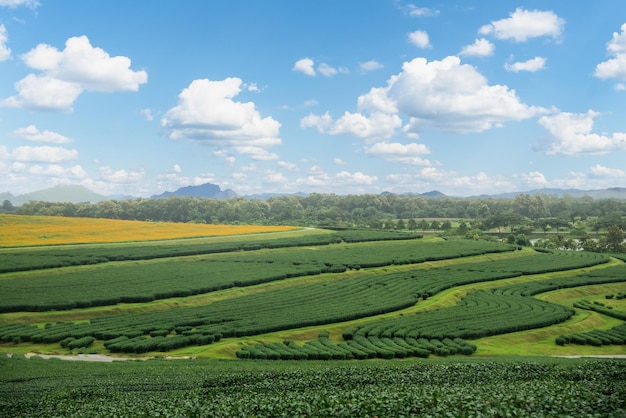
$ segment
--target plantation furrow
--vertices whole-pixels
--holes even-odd
[[[401,310],[415,304],[419,298],[427,298],[444,289],[469,283],[484,282],[557,269],[567,269],[605,262],[605,258],[595,255],[574,257],[561,253],[552,254],[528,252],[518,257],[472,263],[472,269],[449,266],[426,269],[403,269],[389,273],[356,275],[344,280],[331,280],[312,283],[301,282],[297,285],[271,291],[216,301],[208,305],[156,312],[96,318],[85,324],[54,324],[43,330],[24,325],[17,329],[0,327],[0,341],[14,341],[55,342],[71,338],[78,339],[91,336],[101,340],[122,339],[108,349],[124,352],[166,351],[179,347],[216,341],[222,338],[256,335],[270,332],[346,321]],[[487,317],[507,310],[504,296],[493,295],[486,300],[477,302],[479,308],[483,302],[487,307]],[[558,319],[563,312],[549,313]],[[523,305],[519,309],[523,311],[534,309]],[[439,328],[433,337],[443,334]],[[478,327],[475,323],[468,323],[468,327]],[[462,312],[463,318],[468,319],[467,312]],[[474,318],[478,323],[485,316]]]
[[[405,240],[361,244],[323,245],[312,251],[307,249],[255,251],[244,252],[235,256],[229,254],[222,257],[215,256],[181,262],[177,259],[155,263],[148,262],[129,265],[113,265],[109,268],[81,269],[77,271],[57,272],[53,275],[37,273],[0,278],[0,293],[7,295],[0,303],[0,312],[36,311],[59,310],[111,305],[119,303],[140,303],[176,297],[183,297],[212,292],[228,288],[249,286],[288,278],[315,275],[325,273],[339,273],[347,270],[394,265],[406,265],[429,261],[490,253],[511,252],[511,247],[487,243],[476,244],[469,241],[459,241],[451,245],[444,242],[425,242]]]

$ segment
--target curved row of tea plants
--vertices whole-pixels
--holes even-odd
[[[505,286],[485,291],[470,292],[456,306],[423,312],[413,315],[378,321],[344,331],[344,339],[350,339],[357,335],[387,337],[457,338],[471,339],[547,326],[564,321],[573,315],[574,311],[570,308],[536,299],[529,296],[557,289],[606,283],[626,281],[626,263],[570,277],[541,280]]]
[[[626,344],[626,324],[622,324],[607,330],[594,330],[582,333],[574,333],[560,336],[556,338],[555,343],[559,345],[573,344],[598,346],[607,345],[622,345]]]
[[[252,240],[241,240],[233,241],[220,239],[216,242],[191,240],[184,241],[152,243],[92,245],[43,247],[20,249],[4,249],[0,261],[0,273],[12,272],[97,264],[118,261],[141,260],[244,251],[251,251],[263,249],[284,248],[308,246],[319,246],[343,242],[351,243],[377,241],[420,239],[421,235],[396,231],[374,230],[347,230],[321,234],[287,237],[269,237],[261,236]]]
[[[472,355],[476,350],[476,346],[458,338],[452,339],[446,338],[442,340],[421,338],[389,338],[373,336],[366,337],[358,336],[345,342],[335,344],[329,340],[328,335],[321,335],[317,340],[309,341],[302,345],[289,340],[282,343],[258,343],[252,346],[245,346],[235,354],[238,358],[247,359],[292,360],[330,360],[357,359],[361,360],[375,358],[389,359],[394,358],[416,357],[427,358],[431,354],[445,356],[457,354]]]
[[[612,308],[607,306],[600,302],[591,302],[586,300],[582,300],[574,303],[574,307],[581,309],[590,310],[621,320],[626,321],[626,312],[618,310]],[[623,281],[626,281],[625,277]]]
[[[287,278],[343,272],[348,269],[417,263],[491,253],[510,252],[515,247],[482,241],[463,240],[446,242],[426,242],[415,240],[390,241],[331,245],[225,254],[190,259],[170,258],[166,260],[129,264],[125,263],[68,270],[52,273],[45,271],[30,273],[26,276],[18,275],[0,277],[0,293],[4,296],[0,302],[0,312],[63,310],[128,303],[148,302],[154,300],[195,295],[228,288],[249,286]],[[597,262],[602,259],[593,254],[588,262]]]
[[[129,352],[143,351],[147,344],[143,339],[152,338],[151,333],[158,331],[157,337],[176,338],[178,344],[208,344],[203,336],[236,337],[351,320],[399,310],[414,305],[419,299],[458,285],[488,281],[541,272],[558,267],[566,269],[588,264],[590,260],[583,257],[571,257],[562,253],[517,252],[515,257],[503,257],[493,256],[491,260],[427,269],[417,267],[384,274],[378,271],[362,272],[342,278],[334,278],[314,283],[295,283],[291,286],[229,299],[220,300],[205,306],[179,308],[166,311],[128,314],[95,318],[89,322],[48,324],[44,329],[29,324],[9,324],[0,326],[0,341],[7,342],[30,341],[40,343],[54,343],[69,337],[76,338],[92,336],[100,340],[108,340],[124,336],[136,343],[125,341],[123,351]],[[530,323],[534,326],[562,318],[564,311],[551,312],[555,305],[547,304],[546,312],[542,312],[539,320],[533,319]],[[523,301],[522,311],[533,311],[534,307],[543,303],[534,299],[517,297]],[[494,312],[500,315],[504,308],[498,303]],[[490,303],[505,298],[496,296]],[[440,338],[440,329],[433,338]]]
[[[626,361],[603,359],[524,359],[420,362],[393,361],[379,362],[275,362],[182,360],[178,361],[157,360],[104,363],[74,362],[71,367],[59,360],[12,358],[0,357],[0,411],[13,418],[40,416],[50,417],[141,416],[273,417],[282,416],[317,417],[407,417],[412,416],[435,417],[509,416],[540,417],[623,417],[626,413]]]

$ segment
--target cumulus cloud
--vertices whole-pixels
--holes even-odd
[[[408,34],[409,41],[414,45],[418,47],[423,49],[430,48],[431,46],[428,33],[424,31],[418,30]]]
[[[21,146],[15,148],[10,154],[10,159],[20,162],[40,162],[55,163],[64,161],[73,160],[78,158],[78,151],[58,146]]]
[[[515,12],[511,13],[509,18],[493,21],[489,24],[483,26],[479,29],[479,33],[483,35],[492,35],[499,40],[512,39],[517,42],[526,42],[528,39],[545,36],[550,36],[554,38],[560,38],[566,21],[551,11],[527,10],[518,8]]]
[[[382,64],[375,60],[370,60],[359,64],[361,71],[366,72],[373,71],[384,67],[383,64]]]
[[[386,181],[398,188],[408,188],[411,190],[421,190],[425,191],[436,190],[442,191],[447,194],[466,196],[474,194],[489,193],[493,193],[497,191],[509,191],[515,187],[509,180],[502,176],[490,176],[483,172],[480,172],[474,175],[460,175],[453,171],[448,171],[430,166],[423,168],[415,173],[391,174],[386,177]]]
[[[464,56],[489,56],[493,55],[495,49],[495,45],[486,39],[481,37],[480,39],[476,39],[474,43],[466,46],[460,51],[459,55]]]
[[[398,115],[379,112],[374,112],[369,115],[358,113],[345,112],[343,116],[336,120],[334,120],[327,111],[324,115],[320,115],[311,114],[301,119],[300,126],[303,128],[315,127],[321,133],[333,135],[349,135],[369,141],[379,139],[386,139],[393,135],[395,129],[401,126],[402,122]]]
[[[414,143],[407,144],[383,142],[379,142],[367,148],[365,153],[376,156],[381,157],[387,161],[410,165],[417,165],[428,166],[432,164],[427,160],[420,156],[431,153],[426,146],[427,145]]]
[[[275,155],[267,152],[265,148],[274,145],[280,144],[279,129],[282,124],[270,117],[262,118],[257,110],[253,102],[239,102],[232,100],[241,92],[242,82],[239,78],[229,78],[219,81],[214,81],[206,79],[195,80],[180,93],[178,105],[168,110],[161,121],[161,126],[170,138],[176,140],[186,138],[211,145],[233,147],[238,153],[251,155],[255,159],[276,159]]]
[[[400,115],[408,116],[408,123],[402,127],[402,131],[410,138],[417,138],[423,129],[431,127],[444,131],[460,133],[479,132],[499,126],[508,121],[519,121],[547,113],[547,109],[526,105],[521,102],[514,91],[503,85],[489,85],[487,79],[472,66],[461,63],[458,57],[450,56],[440,61],[428,61],[424,58],[417,58],[403,64],[401,73],[390,78],[386,87],[373,88],[367,93],[358,98],[358,113],[345,112],[343,116],[336,120],[327,112],[321,115],[311,114],[301,119],[301,128],[316,127],[320,133],[333,135],[346,134],[370,141],[389,139],[403,123]]]
[[[349,70],[347,68],[343,67],[336,68],[328,64],[323,62],[317,65],[317,70],[315,67],[315,63],[313,59],[306,57],[308,58],[301,59],[296,62],[292,70],[297,72],[301,72],[306,75],[313,77],[317,75],[318,72],[326,77],[332,77],[339,73],[344,74],[349,73]]]
[[[534,72],[545,69],[546,58],[541,57],[535,57],[535,58],[522,62],[516,62],[512,64],[506,63],[505,65],[505,69],[510,72],[518,72],[523,71]]]
[[[626,171],[619,169],[611,168],[607,167],[597,164],[591,168],[591,175],[595,177],[601,178],[618,179],[626,179]]]
[[[316,74],[314,67],[314,61],[311,59],[307,57],[299,60],[294,64],[293,71],[301,72],[309,76],[315,76]]]
[[[24,128],[20,128],[13,131],[13,135],[27,141],[38,142],[52,143],[57,144],[64,144],[68,143],[73,142],[73,140],[60,134],[48,130],[40,131],[38,129],[35,125],[30,125]]]
[[[20,57],[29,68],[42,72],[37,74],[30,74],[15,84],[18,94],[4,100],[3,104],[6,106],[53,110],[72,110],[72,105],[83,91],[98,92],[137,91],[140,85],[147,82],[147,73],[143,71],[134,71],[130,69],[131,60],[123,56],[111,56],[101,48],[93,47],[86,36],[68,38],[63,51],[46,44],[41,44]]]
[[[621,27],[621,33],[614,32],[613,37],[607,44],[607,52],[609,55],[615,57],[600,63],[596,67],[594,74],[597,78],[606,79],[613,78],[626,81],[626,22]]]
[[[308,177],[296,179],[296,185],[301,186],[306,186],[316,188],[316,190],[321,190],[328,189],[335,190],[338,188],[353,190],[368,190],[361,187],[374,185],[378,180],[378,176],[372,176],[359,172],[352,173],[345,170],[335,174],[326,173],[320,166],[314,166],[309,169]]]
[[[542,188],[548,186],[548,182],[545,177],[543,173],[536,171],[528,173],[521,174],[522,181],[529,187],[534,188]]]
[[[11,49],[7,47],[8,37],[7,31],[4,25],[0,25],[0,62],[8,60],[11,56]]]
[[[144,178],[145,172],[144,170],[137,170],[139,171],[125,169],[115,170],[108,166],[104,166],[99,168],[99,176],[104,180],[112,183],[123,184],[134,183]]]
[[[565,112],[554,115],[544,116],[539,119],[539,123],[550,133],[553,140],[549,148],[546,152],[551,155],[560,155],[573,156],[583,154],[605,154],[611,151],[620,150],[626,150],[626,133],[616,132],[609,136],[592,133],[595,118],[600,114],[590,110],[586,113],[578,114]]]
[[[79,165],[74,166],[69,168],[66,168],[56,164],[50,164],[46,166],[38,165],[34,165],[28,168],[28,173],[34,175],[44,176],[49,177],[54,177],[64,179],[84,179],[88,177],[88,175],[84,169]]]
[[[428,61],[422,57],[403,64],[403,71],[388,82],[387,96],[396,103],[399,111],[410,117],[410,123],[404,128],[406,132],[418,132],[428,125],[449,132],[479,132],[498,126],[507,121],[520,121],[546,112],[545,109],[525,105],[519,99],[514,91],[503,85],[489,85],[486,78],[472,66],[461,63],[458,57],[450,56],[440,61]]]

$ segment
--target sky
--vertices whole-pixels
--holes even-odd
[[[626,186],[626,3],[622,0],[564,0],[536,1],[483,0],[453,1],[355,0],[302,2],[289,0],[165,1],[0,0],[0,192],[22,194],[62,184],[79,184],[105,195],[146,197],[185,186],[213,183],[242,195],[262,193],[421,193],[437,190],[453,197],[548,188],[596,189]]]

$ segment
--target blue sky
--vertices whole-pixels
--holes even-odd
[[[355,0],[303,2],[283,0],[185,1],[102,1],[0,0],[0,190],[20,194],[61,184],[80,184],[105,195],[148,196],[183,186],[211,182],[241,194],[317,192],[337,194],[440,191],[449,195],[463,196],[550,187],[588,189],[626,186],[626,4],[623,0],[573,1],[517,1],[499,0],[447,1]]]

